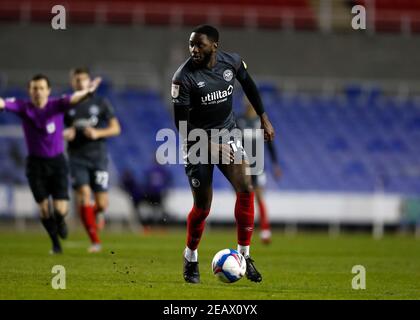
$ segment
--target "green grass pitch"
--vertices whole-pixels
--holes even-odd
[[[0,232],[0,299],[287,299],[420,299],[420,241],[411,236],[389,235],[380,240],[373,240],[369,234],[343,234],[332,239],[323,233],[299,233],[293,237],[289,237],[280,232],[274,233],[273,243],[267,247],[255,240],[251,252],[263,276],[263,283],[252,283],[245,278],[233,284],[220,283],[212,274],[210,266],[213,255],[219,250],[228,247],[235,248],[235,230],[207,230],[202,240],[199,254],[202,283],[197,285],[184,283],[182,276],[182,251],[184,247],[185,232],[175,229],[148,235],[139,235],[127,233],[103,233],[104,251],[93,255],[86,252],[87,238],[81,231],[71,235],[64,243],[65,254],[58,256],[48,256],[49,244],[45,234],[41,232],[15,233],[10,231]],[[52,290],[51,281],[54,275],[50,271],[54,265],[63,265],[66,270],[66,290]],[[350,271],[354,265],[363,265],[366,269],[366,290],[353,290],[350,283],[355,275]]]

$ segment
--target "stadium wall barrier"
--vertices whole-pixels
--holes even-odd
[[[35,24],[28,27],[10,24],[3,24],[0,29],[0,41],[5,44],[0,52],[0,71],[6,78],[7,84],[20,86],[25,85],[35,67],[52,77],[54,86],[68,84],[68,70],[76,65],[87,65],[113,81],[115,85],[152,88],[167,92],[167,85],[178,66],[184,61],[188,54],[187,40],[192,28],[180,28],[170,29],[159,27],[143,27],[135,28],[110,26],[90,27],[70,24],[65,33],[52,30],[49,24],[45,25]],[[412,81],[418,81],[418,70],[411,66],[420,64],[420,43],[417,36],[407,37],[392,34],[369,36],[361,36],[358,32],[335,35],[324,35],[316,33],[301,33],[291,34],[278,31],[261,31],[247,32],[228,28],[222,30],[221,46],[222,50],[238,52],[242,55],[255,76],[307,77],[361,79]],[[27,52],[37,52],[29,56]]]
[[[304,192],[287,192],[271,191],[266,194],[267,209],[272,222],[289,223],[371,224],[396,224],[400,222],[403,199],[400,195],[382,194],[334,193]],[[0,218],[33,218],[37,217],[37,209],[29,189],[25,187],[11,187],[4,185],[0,185]],[[234,211],[235,197],[234,193],[228,190],[215,190],[209,221],[218,222],[234,222]],[[184,221],[192,205],[192,198],[189,190],[174,189],[170,191],[165,204],[169,214],[178,221]],[[110,220],[132,220],[132,207],[129,199],[123,191],[114,187],[110,192],[110,205],[107,215]]]

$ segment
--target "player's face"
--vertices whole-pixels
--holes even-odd
[[[44,105],[46,103],[51,92],[51,90],[48,85],[47,81],[44,79],[40,79],[42,80],[31,81],[29,85],[29,94],[32,102],[35,106],[39,106],[40,107]]]
[[[81,74],[76,74],[72,76],[71,81],[71,83],[73,90],[77,91],[81,90],[85,90],[89,87],[91,80],[89,74],[85,73],[79,73]]]
[[[203,65],[207,64],[210,60],[211,56],[216,52],[217,48],[217,43],[213,42],[212,40],[208,39],[207,35],[197,33],[193,32],[190,37],[189,42],[189,48],[192,60],[195,64],[199,65]]]

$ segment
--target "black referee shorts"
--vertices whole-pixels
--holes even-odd
[[[26,162],[26,174],[29,184],[31,190],[36,202],[39,203],[51,196],[55,200],[68,200],[69,198],[68,190],[69,184],[69,180],[68,175],[69,173],[67,161],[64,155],[62,154],[52,158],[43,158],[31,156],[28,156]]]

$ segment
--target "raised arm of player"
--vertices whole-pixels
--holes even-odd
[[[259,116],[261,121],[261,127],[264,131],[264,139],[267,141],[273,141],[275,133],[274,129],[264,109],[262,101],[255,83],[247,71],[245,63],[244,64],[243,60],[237,72],[236,78],[240,83],[248,99],[254,108],[256,112]]]
[[[70,104],[76,104],[83,100],[85,98],[90,94],[94,92],[98,87],[102,80],[99,76],[92,81],[87,89],[83,90],[75,91],[70,97]]]

